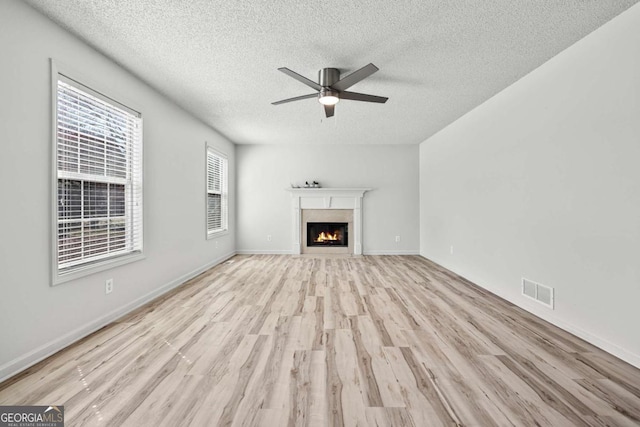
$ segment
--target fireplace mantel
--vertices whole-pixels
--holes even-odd
[[[373,188],[333,188],[329,187],[311,188],[313,187],[306,188],[301,187],[297,188],[288,188],[285,190],[294,193],[307,194],[318,193],[316,194],[329,193],[338,193],[342,194],[355,193],[363,195],[366,191],[370,191]]]
[[[362,202],[365,192],[372,190],[371,188],[289,188],[285,190],[291,192],[292,197],[293,219],[293,245],[292,252],[300,255],[302,242],[301,223],[301,211],[305,209],[353,209],[353,230],[350,238],[354,238],[354,255],[362,255]]]

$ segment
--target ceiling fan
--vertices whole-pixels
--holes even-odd
[[[376,66],[371,63],[358,70],[340,79],[340,71],[335,68],[326,68],[319,70],[318,84],[315,82],[285,67],[277,69],[284,73],[317,91],[317,93],[309,94],[283,100],[271,103],[275,105],[306,99],[315,98],[324,106],[325,113],[327,118],[334,115],[335,106],[341,99],[379,103],[384,103],[389,99],[386,97],[377,96],[347,91],[348,88],[359,82],[379,70]]]

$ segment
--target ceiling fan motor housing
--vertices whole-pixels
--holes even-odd
[[[338,69],[334,68],[324,68],[319,71],[319,84],[324,88],[331,86],[338,81],[340,77],[340,73]]]
[[[324,68],[319,71],[319,84],[322,88],[319,92],[318,98],[320,103],[324,105],[334,105],[338,102],[339,98],[339,92],[331,89],[330,86],[339,81],[340,73],[338,69],[334,68]]]

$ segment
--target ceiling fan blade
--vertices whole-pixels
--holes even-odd
[[[324,105],[324,107],[325,113],[327,118],[334,116],[335,106],[336,105]]]
[[[283,68],[278,68],[278,70],[284,73],[306,85],[318,91],[320,91],[322,88],[319,84],[285,67],[281,67]]]
[[[339,92],[339,98],[342,99],[360,101],[379,103],[385,103],[388,99],[388,97],[384,97],[359,93],[346,91]]]
[[[371,63],[337,81],[339,82],[334,83],[331,87],[336,90],[341,91],[345,90],[379,70],[376,66]]]
[[[272,103],[272,105],[279,105],[285,103],[301,100],[306,99],[315,98],[319,97],[317,93],[313,94],[304,95],[275,102]]]

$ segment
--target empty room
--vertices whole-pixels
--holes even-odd
[[[472,1],[427,0],[340,2],[173,0],[0,0],[0,79],[4,84],[0,113],[2,221],[0,255],[0,426],[640,426],[640,0]]]

